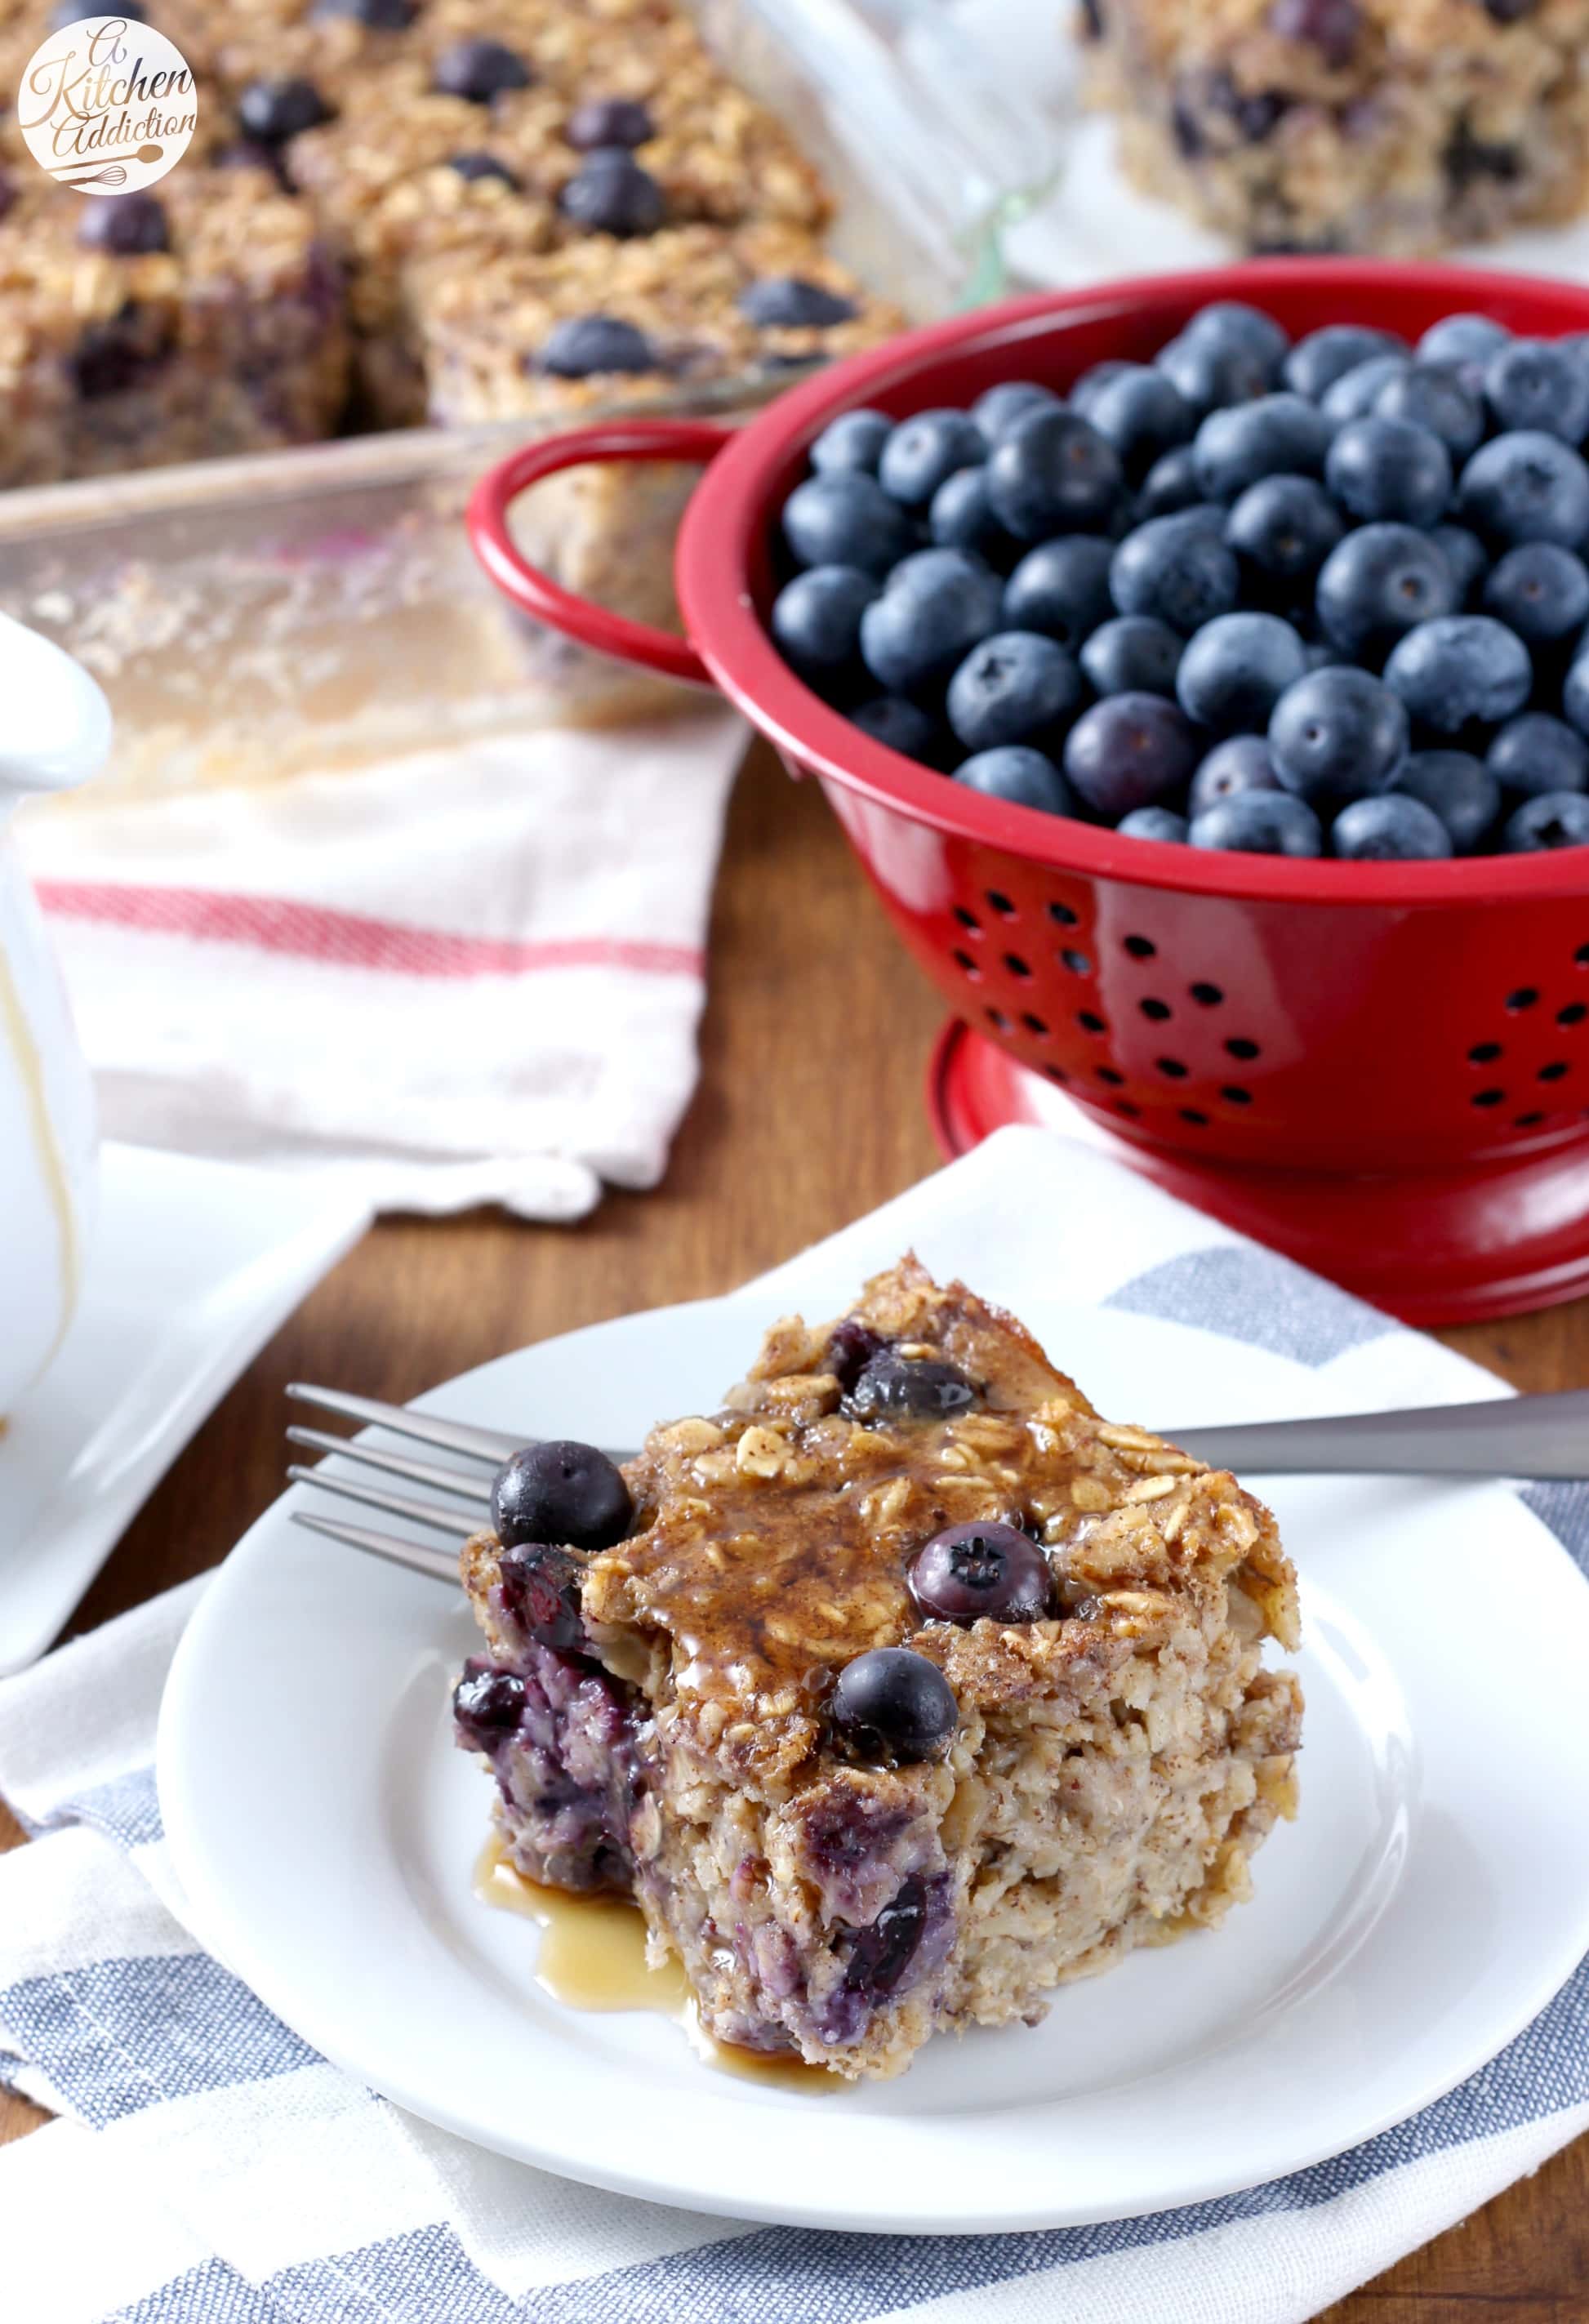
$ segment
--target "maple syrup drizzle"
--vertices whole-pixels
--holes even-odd
[[[672,1957],[659,1969],[646,1964],[644,1923],[637,1906],[618,1897],[578,1895],[540,1886],[523,1875],[508,1860],[500,1835],[493,1833],[480,1854],[474,1882],[476,1895],[494,1908],[514,1913],[533,1921],[542,1932],[535,1969],[537,1982],[563,2006],[598,2012],[647,2010],[667,2016],[679,2024],[697,2053],[714,2069],[763,2084],[816,2095],[837,2088],[839,2078],[798,2059],[763,2055],[718,2042],[703,2028],[680,1964]]]

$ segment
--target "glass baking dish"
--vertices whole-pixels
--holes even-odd
[[[536,627],[505,604],[473,562],[460,520],[473,482],[511,447],[559,424],[551,420],[472,430],[406,432],[0,494],[0,607],[59,641],[101,680],[117,717],[113,766],[90,792],[156,794],[376,761],[467,735],[534,724],[614,721],[660,707],[658,687]],[[830,182],[838,206],[832,247],[865,281],[921,318],[997,295],[1003,284],[1002,236],[1052,177],[1054,131],[999,87],[992,62],[938,0],[697,0],[705,37],[737,79],[785,119]],[[694,473],[667,468],[626,471],[620,509],[607,472],[578,471],[542,487],[521,504],[528,544],[540,558],[579,544],[578,586],[651,619],[669,601],[671,536]],[[650,413],[749,412],[789,379],[743,378],[644,404]]]

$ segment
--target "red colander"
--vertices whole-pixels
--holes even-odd
[[[1442,315],[1474,309],[1530,337],[1589,328],[1589,290],[1487,272],[1311,259],[1151,278],[1008,303],[917,331],[797,385],[742,429],[666,420],[596,423],[522,449],[482,480],[468,520],[476,551],[503,591],[541,622],[647,669],[719,687],[777,747],[793,773],[817,778],[896,927],[955,1012],[934,1061],[928,1095],[943,1142],[956,1151],[1006,1120],[1048,1120],[1100,1138],[1159,1182],[1412,1321],[1451,1321],[1541,1305],[1589,1288],[1589,850],[1428,863],[1347,863],[1214,853],[1137,839],[974,795],[873,741],[811,692],[784,663],[766,632],[778,514],[818,432],[839,412],[864,403],[900,418],[927,407],[965,404],[1000,379],[1029,376],[1061,388],[1101,359],[1148,359],[1206,301],[1235,296],[1264,308],[1296,336],[1336,320],[1381,326],[1414,337]],[[509,537],[507,513],[517,494],[559,470],[594,460],[707,462],[679,531],[675,576],[687,640],[624,620],[569,594],[526,562]]]

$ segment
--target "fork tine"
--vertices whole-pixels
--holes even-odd
[[[294,1521],[310,1531],[457,1588],[461,1584],[456,1557],[373,1529],[325,1518],[306,1511],[293,1511]]]
[[[386,1452],[366,1442],[292,1425],[284,1432],[290,1443],[324,1452],[333,1452],[411,1482],[453,1494],[479,1505],[489,1505],[492,1489],[486,1481],[466,1471]]]
[[[439,1448],[485,1462],[495,1469],[531,1440],[468,1425],[439,1419],[375,1399],[295,1381],[286,1386],[287,1397],[353,1419],[384,1427]]]
[[[291,1464],[286,1471],[290,1481],[309,1485],[383,1512],[448,1534],[463,1542],[477,1530],[460,1512],[326,1473],[324,1469]]]

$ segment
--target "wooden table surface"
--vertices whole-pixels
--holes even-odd
[[[753,755],[735,793],[716,910],[701,1085],[659,1191],[609,1196],[591,1220],[571,1228],[537,1228],[487,1212],[444,1222],[385,1221],[305,1303],[203,1427],[122,1540],[71,1626],[88,1628],[216,1563],[280,1489],[285,1382],[295,1376],[345,1384],[397,1401],[518,1344],[635,1309],[723,1292],[914,1183],[938,1162],[921,1104],[922,1073],[941,1007],[886,929],[813,785],[791,785],[760,751]],[[1589,2138],[1464,2224],[1328,2311],[1329,2324],[1422,2324],[1482,2313],[1490,2324],[1584,2324],[1589,2318]],[[1589,1300],[1546,1314],[1442,1335],[1522,1388],[1589,1385]],[[0,2142],[27,2134],[44,2117],[0,2092]],[[0,1849],[22,1840],[0,1807]]]

